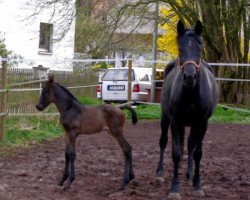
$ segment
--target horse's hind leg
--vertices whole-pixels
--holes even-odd
[[[162,131],[159,143],[160,149],[160,158],[157,170],[156,176],[159,177],[163,177],[164,175],[163,163],[165,150],[167,144],[168,138],[168,133],[169,123],[170,123],[168,118],[163,116],[162,114],[161,123],[161,131]]]
[[[117,141],[123,152],[125,159],[124,172],[124,176],[122,186],[123,189],[134,177],[134,175],[132,163],[132,149],[131,145],[127,142],[122,133],[122,128],[118,128],[120,129],[115,131],[113,130],[109,132],[114,136],[114,137]]]
[[[186,175],[186,177],[189,181],[193,176],[193,154],[195,146],[195,139],[194,134],[192,130],[192,129],[191,127],[191,131],[188,137],[188,167]]]

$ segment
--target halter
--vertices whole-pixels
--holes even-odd
[[[184,62],[181,66],[180,64],[180,60],[178,56],[177,61],[177,62],[180,67],[181,71],[183,71],[183,70],[185,66],[185,65],[190,64],[194,64],[196,68],[196,71],[199,72],[200,70],[200,62],[201,62],[200,60],[198,65],[195,61],[193,61],[189,60]]]

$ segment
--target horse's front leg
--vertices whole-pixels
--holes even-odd
[[[182,158],[182,152],[183,154],[182,147],[182,141],[184,133],[184,127],[176,124],[174,123],[172,124],[171,122],[172,141],[172,158],[174,165],[174,173],[172,181],[171,190],[169,196],[170,199],[175,198],[175,199],[179,199],[181,198],[179,192],[179,179],[178,175],[179,171],[179,165]]]
[[[63,185],[64,181],[68,178],[69,174],[69,157],[67,149],[67,146],[65,149],[65,166],[64,171],[62,177],[59,181],[58,185],[61,186]]]
[[[163,160],[164,160],[165,149],[167,145],[168,139],[168,133],[169,123],[170,123],[168,118],[163,115],[165,114],[162,114],[161,121],[161,135],[159,143],[160,149],[160,157],[157,169],[156,175],[158,180],[162,181],[164,176]]]
[[[71,131],[66,134],[66,144],[65,153],[67,168],[65,164],[65,170],[62,179],[63,182],[67,179],[64,186],[65,189],[69,189],[72,182],[74,181],[75,177],[75,168],[74,164],[76,156],[75,146],[76,142],[77,134],[75,131]],[[68,162],[67,164],[67,160],[68,158]]]
[[[197,127],[196,134],[196,144],[195,149],[193,154],[193,158],[195,163],[195,169],[193,179],[193,185],[195,192],[194,190],[196,196],[204,196],[204,193],[201,188],[200,173],[200,163],[202,156],[202,142],[207,129],[207,122],[203,123],[200,123],[200,125],[201,126]]]

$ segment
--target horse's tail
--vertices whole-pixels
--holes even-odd
[[[132,123],[135,124],[137,123],[138,119],[137,115],[134,109],[129,105],[123,105],[118,107],[122,110],[126,109],[130,111],[132,115]]]

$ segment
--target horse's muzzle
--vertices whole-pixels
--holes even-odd
[[[42,104],[37,104],[36,107],[37,110],[42,111],[44,110],[44,106],[40,105]]]
[[[197,79],[197,77],[196,73],[184,73],[183,76],[183,81],[185,85],[189,87],[193,87],[196,83]]]

